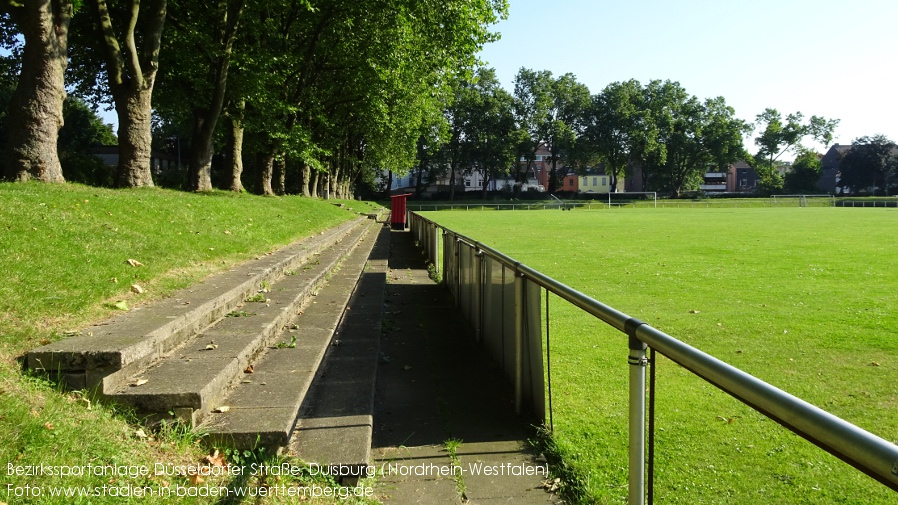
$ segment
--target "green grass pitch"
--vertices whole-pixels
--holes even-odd
[[[617,309],[884,438],[898,441],[898,210],[782,207],[739,209],[629,209],[557,211],[424,213],[428,218],[486,244]],[[897,503],[898,495],[662,357],[658,364],[655,498],[661,503]],[[627,492],[627,344],[624,336],[557,298],[551,297],[552,364],[556,443],[573,467],[588,502],[616,503],[625,501]]]

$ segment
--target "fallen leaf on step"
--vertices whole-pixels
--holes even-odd
[[[132,284],[130,288],[132,292],[133,292],[137,294],[142,294],[146,291],[140,285],[136,284]]]
[[[412,369],[412,366],[408,365],[406,365],[402,368],[407,371]]]
[[[229,411],[231,407],[227,406],[221,406],[213,410],[214,413],[224,413]]]
[[[127,259],[126,262],[133,267],[137,267],[144,266],[142,263],[136,260],[132,259]]]
[[[130,384],[132,388],[133,387],[137,387],[145,384],[149,382],[148,379],[142,378],[140,378]]]
[[[120,310],[128,311],[130,309],[129,308],[128,304],[124,301],[120,301],[112,305],[113,308]]]
[[[244,373],[249,374],[250,374],[254,373],[254,367],[253,365],[249,365],[244,369]]]
[[[226,460],[224,455],[222,454],[216,449],[212,454],[205,457],[206,462],[213,466],[226,466],[227,464]]]

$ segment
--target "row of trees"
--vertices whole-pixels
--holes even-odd
[[[259,191],[265,194],[283,193],[288,163],[302,175],[302,192],[311,195],[321,178],[333,194],[349,195],[352,183],[374,168],[405,170],[414,164],[420,137],[437,139],[444,130],[442,112],[452,100],[452,85],[472,67],[481,45],[496,38],[487,28],[507,13],[506,0],[272,0],[268,2],[172,0],[39,0],[23,2],[3,0],[0,41],[20,67],[5,120],[8,134],[5,152],[5,177],[15,180],[63,181],[57,146],[67,89],[93,104],[112,103],[118,116],[119,160],[114,183],[122,188],[153,185],[150,163],[154,128],[157,140],[173,135],[190,137],[184,144],[190,170],[187,183],[190,190],[212,190],[211,163],[216,152],[226,152],[230,189],[242,190],[241,166],[248,146],[259,175]]]
[[[64,181],[58,153],[75,151],[58,143],[67,90],[91,105],[112,104],[118,116],[119,162],[111,182],[124,188],[152,185],[151,150],[172,137],[190,169],[181,184],[196,192],[213,189],[213,158],[220,170],[219,185],[242,191],[244,159],[254,167],[256,188],[262,194],[284,194],[288,172],[295,175],[295,190],[313,196],[318,188],[348,197],[353,184],[383,170],[444,169],[454,190],[456,179],[476,169],[488,180],[508,176],[524,183],[541,148],[549,151],[549,192],[557,191],[561,166],[581,171],[602,163],[614,189],[637,166],[642,189],[678,194],[700,184],[702,174],[744,158],[759,172],[762,192],[808,187],[814,171],[794,171],[785,179],[776,165],[788,150],[801,155],[803,138],[829,144],[838,121],[766,110],[751,124],[737,118],[723,97],[699,100],[675,81],[615,82],[594,95],[570,73],[555,77],[550,71],[519,70],[511,93],[503,89],[491,68],[472,69],[481,45],[497,37],[487,27],[507,14],[506,0],[274,0],[269,2],[172,0],[44,0],[29,2],[1,0],[0,43],[10,52],[4,61],[16,76],[6,117],[5,176],[14,180]],[[756,155],[745,152],[742,139],[758,127]],[[110,141],[102,132],[89,136],[96,141]]]
[[[777,168],[780,157],[787,152],[803,153],[802,141],[808,138],[828,145],[838,121],[814,116],[806,121],[800,112],[783,117],[776,109],[768,109],[758,115],[754,125],[739,119],[723,97],[702,100],[690,94],[677,82],[654,80],[644,85],[635,80],[611,83],[595,95],[571,73],[554,78],[551,72],[522,68],[515,77],[513,93],[503,90],[490,69],[479,69],[474,82],[457,82],[454,104],[444,112],[450,127],[449,141],[431,150],[420,149],[419,171],[426,165],[448,175],[451,189],[458,177],[474,170],[484,173],[484,191],[489,179],[510,176],[520,183],[524,183],[541,148],[549,152],[549,193],[559,189],[558,169],[563,166],[579,172],[602,163],[615,191],[622,176],[633,176],[635,167],[641,175],[641,189],[677,194],[697,187],[708,170],[726,171],[728,164],[745,159],[760,175],[762,192],[776,192],[784,188],[786,181]],[[754,156],[745,150],[743,141],[757,126],[759,133],[755,140],[758,150]],[[808,186],[807,181],[790,176],[790,184]]]

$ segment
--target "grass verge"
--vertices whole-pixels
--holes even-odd
[[[377,207],[357,201],[319,201],[295,197],[267,198],[222,192],[194,194],[157,189],[113,190],[72,185],[25,184],[0,184],[0,269],[4,276],[0,288],[0,460],[8,465],[0,493],[0,503],[209,503],[216,500],[209,496],[194,496],[199,490],[232,485],[230,476],[211,477],[202,484],[181,471],[155,473],[154,468],[197,466],[210,457],[197,435],[172,425],[156,433],[133,423],[133,417],[114,406],[89,402],[80,392],[64,392],[43,379],[21,373],[20,359],[27,350],[65,337],[67,333],[109,317],[119,307],[133,307],[151,303],[223,269],[321,231]],[[181,489],[185,496],[143,494],[163,493]],[[67,491],[76,495],[53,497],[50,493]],[[109,474],[117,467],[125,473]],[[143,266],[131,266],[129,258]]]

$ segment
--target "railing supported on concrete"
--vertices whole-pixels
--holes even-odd
[[[515,387],[516,408],[520,411],[529,405],[540,420],[545,420],[540,299],[540,290],[545,289],[629,336],[630,392],[630,413],[629,504],[642,504],[645,500],[645,383],[646,345],[698,376],[892,489],[898,491],[898,446],[810,404],[555,280],[483,244],[441,226],[415,213],[410,213],[410,227],[434,268],[441,268],[443,281],[453,294],[462,312],[474,326],[478,336],[503,369]]]

